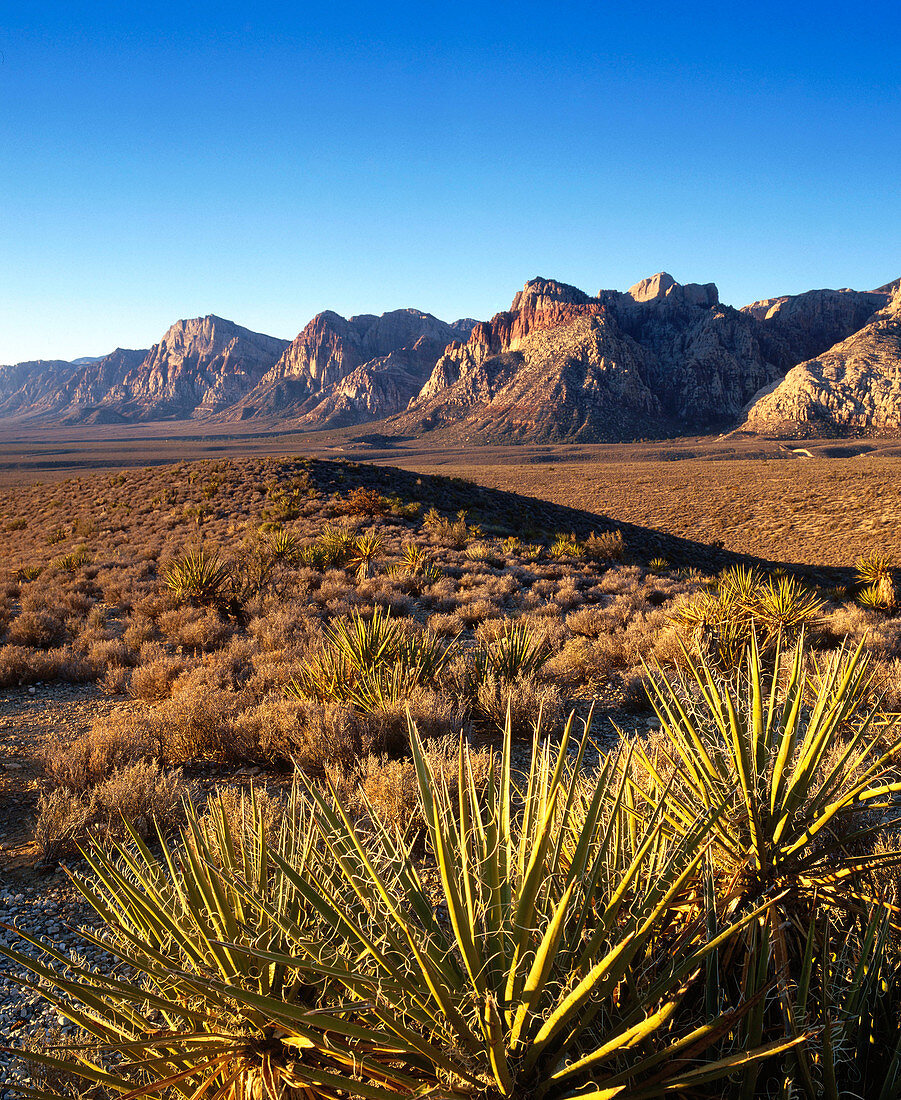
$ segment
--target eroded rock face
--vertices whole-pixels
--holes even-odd
[[[894,432],[901,430],[901,290],[897,290],[885,308],[875,314],[863,328],[822,354],[792,368],[784,378],[757,394],[747,408],[743,428],[764,433],[801,436]]]
[[[122,384],[123,396],[132,403],[141,419],[208,415],[232,404],[253,388],[278,359],[288,342],[253,332],[221,318],[208,316],[175,323],[148,354],[140,366],[127,374]]]
[[[783,342],[795,363],[818,355],[863,327],[876,311],[886,307],[891,293],[885,287],[876,291],[832,290],[813,290],[797,295],[765,299],[743,307],[742,312],[762,322],[770,332]]]
[[[681,286],[667,273],[659,273],[623,293],[603,290],[594,298],[575,288],[544,279],[531,280],[515,297],[511,309],[474,328],[469,341],[449,346],[422,391],[396,423],[397,430],[417,432],[455,424],[461,432],[489,439],[608,440],[700,429],[736,416],[758,388],[784,373],[790,364],[784,356],[768,357],[759,343],[757,321],[720,304],[715,284]]]
[[[401,309],[378,316],[364,314],[347,319],[329,310],[316,316],[293,341],[258,386],[227,414],[229,418],[245,419],[250,416],[290,416],[309,429],[342,426],[377,419],[401,410],[422,386],[447,344],[470,332],[476,323],[468,318],[449,324],[415,309]]]

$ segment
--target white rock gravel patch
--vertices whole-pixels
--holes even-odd
[[[86,941],[78,931],[80,927],[99,928],[101,923],[91,908],[65,888],[18,887],[0,889],[0,923],[13,926],[92,967],[109,971],[115,964],[113,957]],[[13,976],[26,977],[10,959],[0,957],[0,1044],[21,1048],[31,1041],[54,1035],[65,1041],[78,1041],[80,1032],[37,992],[20,986]],[[14,1055],[0,1053],[0,1100],[17,1100],[21,1095],[20,1086],[33,1085],[31,1068]],[[11,931],[0,927],[0,945],[33,958],[41,958],[41,952]]]

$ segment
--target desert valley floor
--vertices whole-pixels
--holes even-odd
[[[859,556],[879,552],[901,558],[901,441],[895,439],[783,442],[742,434],[620,444],[585,444],[470,446],[458,437],[433,435],[427,440],[390,440],[355,429],[338,432],[296,433],[276,424],[246,432],[189,421],[142,425],[40,428],[0,422],[0,486],[60,480],[76,474],[207,459],[291,454],[343,459],[464,478],[482,486],[511,491],[769,560],[848,567]]]

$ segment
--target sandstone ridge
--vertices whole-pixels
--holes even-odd
[[[785,377],[758,393],[749,405],[742,426],[746,429],[768,434],[810,436],[901,432],[901,292],[899,288],[884,308],[874,315],[865,326],[827,351],[792,368]]]

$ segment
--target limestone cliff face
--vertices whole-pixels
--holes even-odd
[[[313,429],[361,423],[400,411],[421,387],[446,346],[470,331],[476,322],[466,319],[449,324],[415,309],[401,309],[378,316],[364,314],[347,319],[329,310],[316,316],[291,343],[255,389],[225,415],[230,419],[273,416],[297,418],[299,425]]]
[[[398,431],[421,431],[454,425],[463,433],[489,439],[606,440],[702,429],[736,416],[755,391],[791,366],[784,357],[767,357],[758,339],[758,322],[720,303],[715,284],[678,284],[668,273],[660,273],[623,292],[602,290],[594,298],[575,288],[541,278],[530,281],[515,297],[510,310],[475,328],[467,342],[450,345],[409,409],[394,422]]]
[[[875,314],[865,326],[824,353],[792,368],[782,380],[758,393],[747,408],[743,428],[764,433],[802,436],[880,433],[895,433],[901,430],[901,290],[897,290],[885,308]]]

